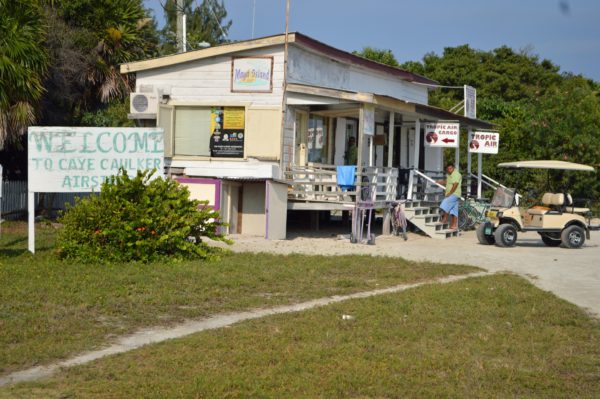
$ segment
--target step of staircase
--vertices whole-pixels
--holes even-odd
[[[436,239],[445,239],[458,236],[458,232],[454,230],[449,230],[449,224],[440,222],[439,202],[420,200],[412,200],[405,203],[405,214],[408,221],[430,237]]]
[[[445,239],[453,237],[458,237],[459,235],[459,231],[457,230],[444,229],[442,230],[436,231],[436,233],[434,237],[431,238],[440,239]]]

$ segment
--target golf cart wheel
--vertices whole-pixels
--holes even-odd
[[[561,239],[560,234],[556,233],[540,233],[541,238],[543,242],[546,246],[552,247],[556,247],[561,245]]]
[[[479,243],[483,245],[491,245],[495,243],[495,239],[493,235],[486,235],[485,233],[485,229],[486,225],[487,224],[483,223],[477,227],[476,233]]]
[[[585,230],[579,226],[573,225],[564,229],[561,234],[561,240],[564,247],[573,249],[580,248],[584,244],[585,240]]]
[[[495,242],[497,246],[504,247],[511,247],[515,245],[517,240],[517,230],[512,224],[507,223],[499,225],[494,234]]]

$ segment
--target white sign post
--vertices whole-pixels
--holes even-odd
[[[429,147],[459,148],[459,123],[447,122],[438,122],[436,123],[425,123],[425,145]]]
[[[29,229],[29,251],[35,253],[35,236],[34,221],[35,207],[34,200],[36,192],[98,192],[104,180],[118,173],[121,168],[134,175],[139,170],[158,169],[153,178],[163,176],[164,164],[164,141],[162,128],[112,128],[62,127],[30,127],[28,131],[28,195]]]

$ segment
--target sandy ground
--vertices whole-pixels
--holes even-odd
[[[579,249],[551,248],[544,245],[536,232],[520,233],[516,247],[504,248],[479,244],[474,231],[463,232],[460,237],[446,240],[436,240],[410,232],[407,241],[395,236],[377,236],[375,245],[351,244],[346,234],[340,234],[340,229],[314,233],[306,232],[289,234],[289,239],[268,241],[260,237],[232,235],[234,243],[230,248],[235,251],[266,252],[285,254],[296,253],[330,255],[353,254],[364,254],[400,257],[411,260],[466,264],[480,267],[491,272],[505,271],[512,272],[526,277],[541,289],[550,291],[563,298],[587,310],[596,317],[600,317],[600,231],[591,231],[591,238]]]

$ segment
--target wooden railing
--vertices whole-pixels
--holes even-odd
[[[370,167],[363,167],[361,173],[356,176],[355,186],[354,190],[343,190],[338,186],[336,165],[310,164],[306,166],[294,166],[286,172],[286,177],[291,187],[287,197],[291,200],[306,201],[321,201],[347,203],[352,203],[358,201],[369,201],[378,203],[396,200],[398,173],[398,168]]]

